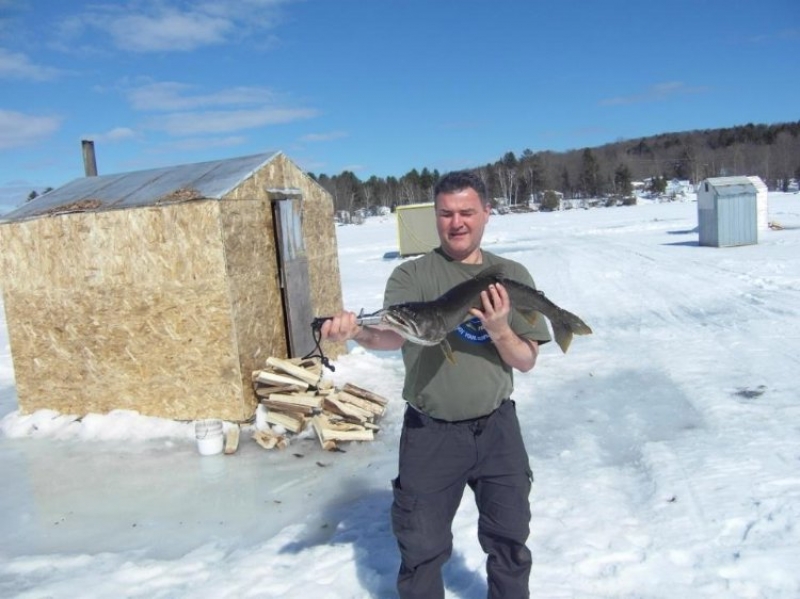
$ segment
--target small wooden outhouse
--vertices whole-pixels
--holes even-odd
[[[6,214],[0,225],[2,287],[20,410],[24,413],[46,408],[67,414],[106,413],[115,409],[130,409],[146,415],[178,419],[218,418],[240,422],[253,416],[257,402],[250,377],[270,357],[300,357],[314,348],[310,325],[312,317],[341,310],[342,300],[331,196],[280,151],[224,160],[77,179]],[[324,348],[333,357],[343,351],[342,345]]]

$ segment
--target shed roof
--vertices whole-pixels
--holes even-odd
[[[173,203],[201,198],[210,199],[220,199],[262,167],[279,155],[279,150],[260,154],[214,161],[173,166],[116,174],[79,178],[45,194],[4,215],[2,222],[19,221],[48,214],[61,214],[69,212],[88,212]]]
[[[739,195],[748,193],[755,194],[757,190],[753,182],[747,176],[731,176],[729,177],[718,177],[705,179],[706,181],[715,191],[718,196],[728,196]]]

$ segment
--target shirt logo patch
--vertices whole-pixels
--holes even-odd
[[[461,338],[472,343],[478,343],[483,344],[491,342],[488,334],[477,317],[473,317],[472,319],[460,325],[455,331]]]

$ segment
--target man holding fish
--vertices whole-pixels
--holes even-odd
[[[399,474],[393,482],[392,524],[402,557],[397,586],[400,599],[443,599],[442,567],[452,554],[452,522],[467,484],[473,490],[479,512],[478,537],[487,557],[489,599],[528,598],[531,555],[526,543],[529,534],[531,470],[512,399],[514,369],[527,373],[536,363],[540,344],[551,340],[547,325],[534,309],[546,314],[554,328],[570,338],[559,342],[565,352],[572,335],[592,332],[578,317],[557,307],[536,290],[531,276],[523,265],[481,249],[481,241],[492,211],[484,184],[476,174],[460,170],[443,176],[435,187],[435,214],[440,246],[420,258],[403,262],[395,269],[387,283],[381,324],[366,327],[354,312],[343,312],[321,323],[321,338],[336,341],[354,340],[369,350],[401,350],[406,368],[403,397],[407,403],[399,449]],[[431,332],[434,320],[441,321],[441,334]]]

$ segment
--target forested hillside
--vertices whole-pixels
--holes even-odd
[[[769,125],[748,124],[729,128],[672,133],[615,142],[596,147],[560,152],[524,150],[519,156],[511,150],[492,164],[474,166],[487,184],[491,198],[508,198],[512,204],[525,203],[532,194],[541,194],[546,190],[560,191],[567,198],[614,196],[625,197],[631,193],[633,181],[652,180],[657,187],[670,179],[691,180],[694,184],[708,177],[742,175],[758,175],[773,190],[787,189],[791,179],[800,179],[800,121]],[[433,186],[441,173],[423,166],[398,177],[372,177],[362,182],[353,172],[345,171],[337,175],[311,175],[333,195],[336,210],[352,210],[374,206],[389,206],[431,201]]]

